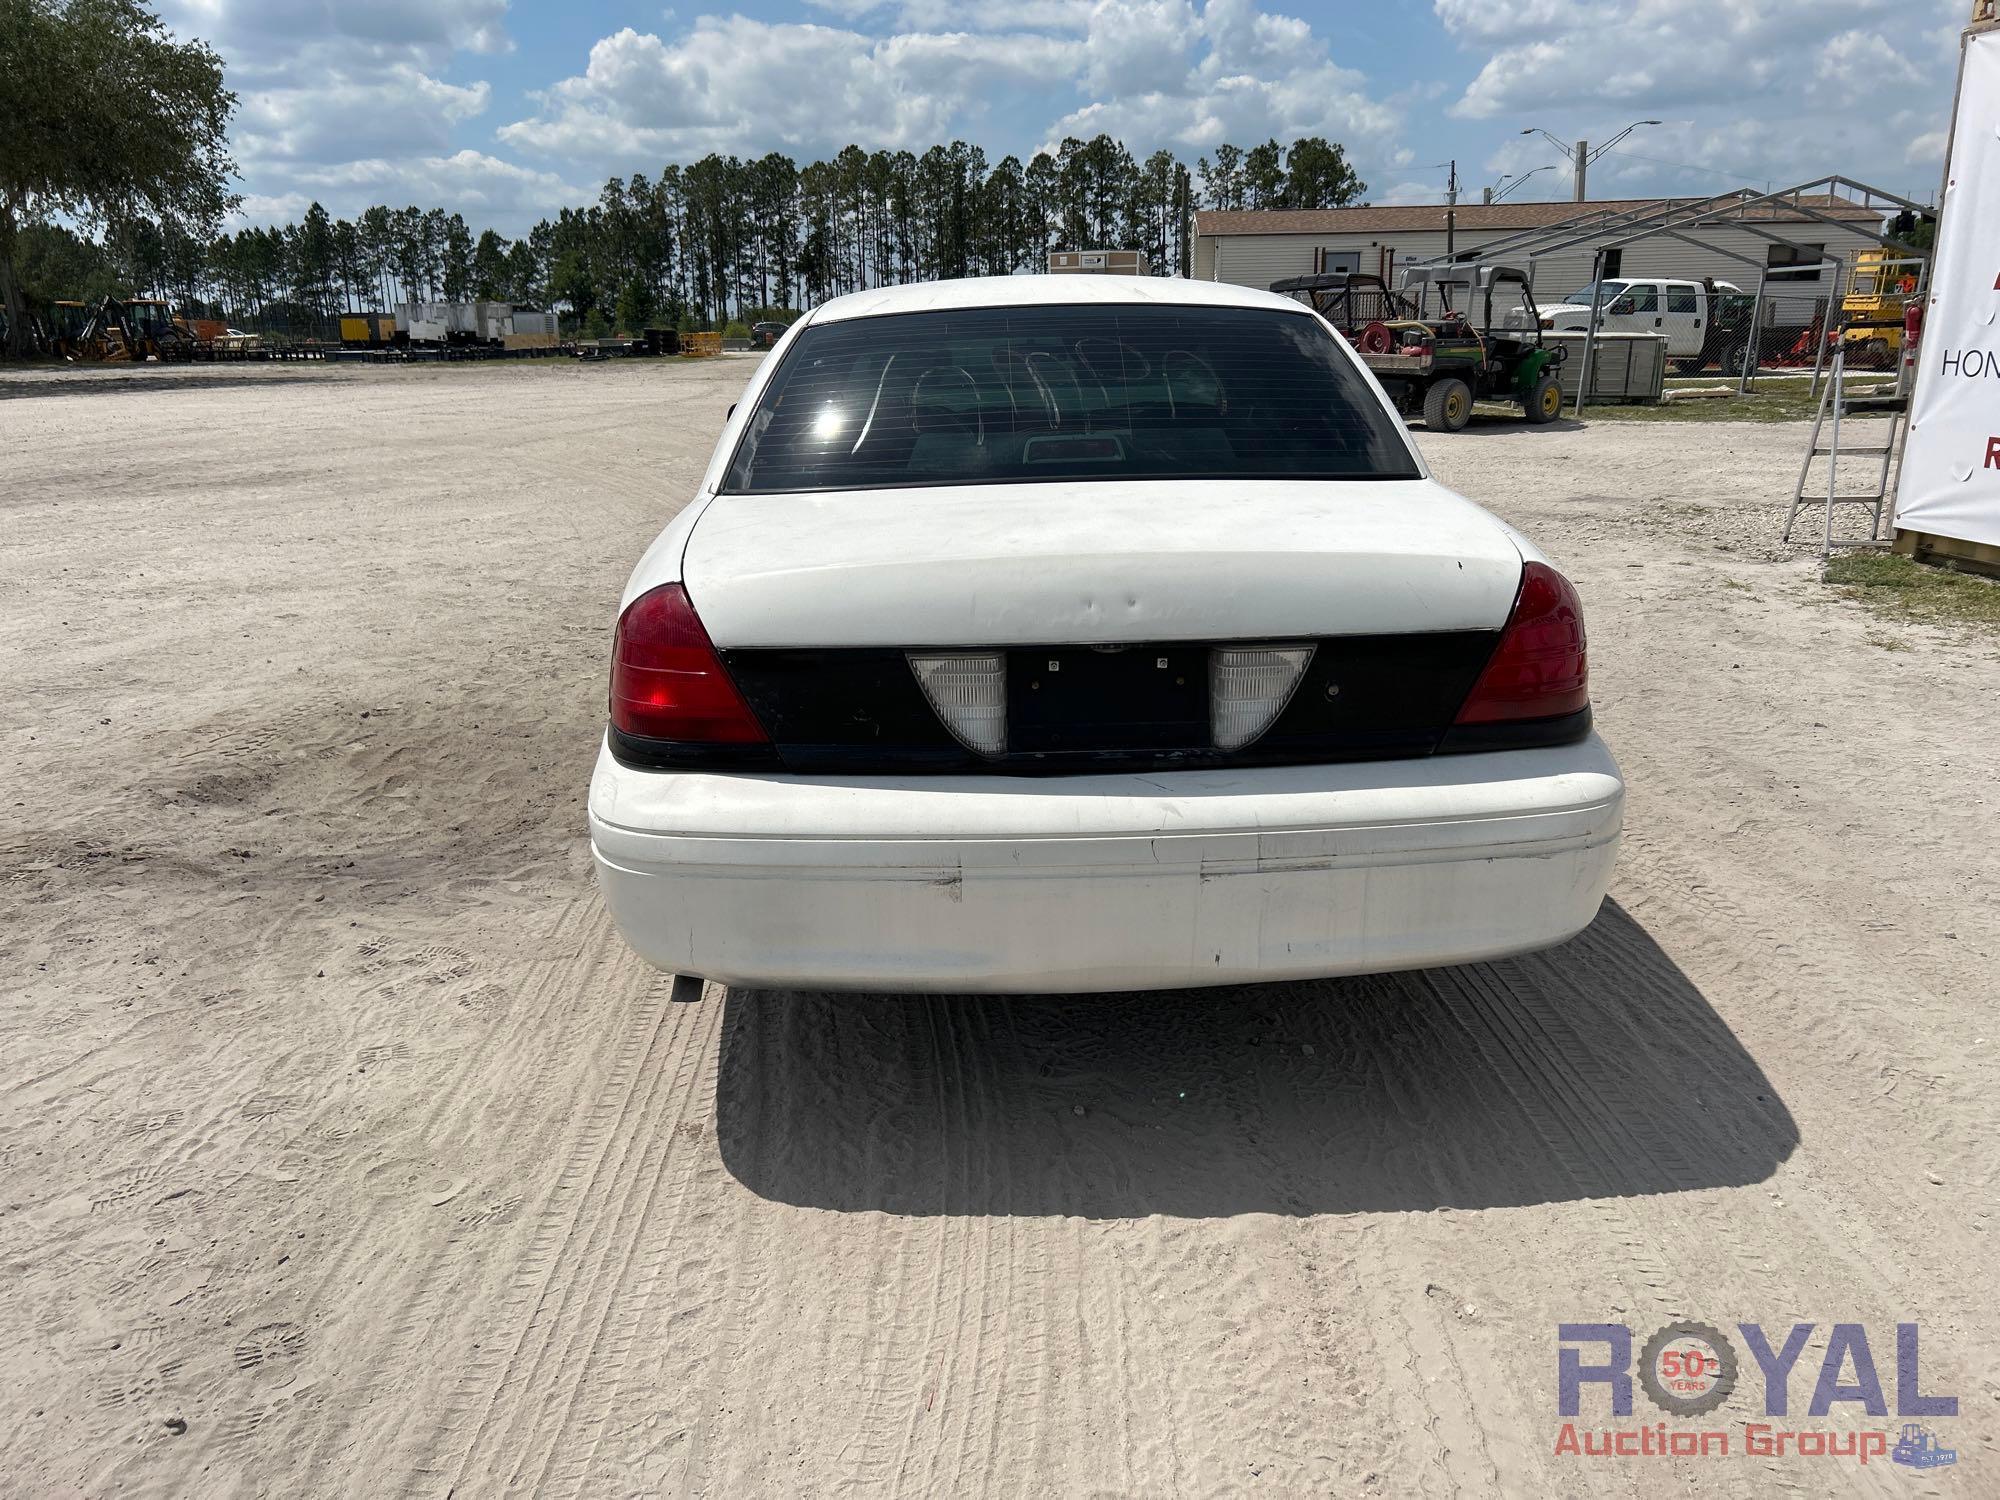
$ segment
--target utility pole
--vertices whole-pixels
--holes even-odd
[[[1577,203],[1587,202],[1587,173],[1590,159],[1587,140],[1579,138],[1573,150],[1574,174],[1574,184],[1573,201]]]
[[[1449,170],[1447,196],[1447,262],[1455,260],[1455,211],[1458,193],[1458,182],[1455,159],[1449,162]]]

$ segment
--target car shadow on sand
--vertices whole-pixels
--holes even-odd
[[[723,1162],[740,1182],[768,1200],[843,1211],[1106,1218],[1482,1208],[1742,1185],[1765,1180],[1799,1143],[1796,1125],[1769,1080],[1690,981],[1631,916],[1609,901],[1589,930],[1557,949],[1512,960],[1411,973],[1292,984],[1101,996],[917,997],[730,989],[723,1018],[717,1131]]]

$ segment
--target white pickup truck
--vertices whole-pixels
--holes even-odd
[[[1661,278],[1627,279],[1605,279],[1600,294],[1597,282],[1585,285],[1558,304],[1540,309],[1543,330],[1583,332],[1588,328],[1593,298],[1599,303],[1601,332],[1665,334],[1669,358],[1677,362],[1702,361],[1709,350],[1715,303],[1709,294],[1735,294],[1739,290],[1730,283]]]

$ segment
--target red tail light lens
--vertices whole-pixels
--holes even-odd
[[[767,743],[769,738],[729,677],[681,584],[666,584],[643,594],[626,609],[617,626],[610,690],[610,720],[616,730],[635,737],[713,744]]]
[[[1589,705],[1585,633],[1580,602],[1570,581],[1545,563],[1526,562],[1515,604],[1497,648],[1456,716],[1458,725],[1487,724],[1550,718],[1579,712]]]

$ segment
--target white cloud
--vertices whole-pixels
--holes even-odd
[[[846,29],[807,24],[773,24],[732,16],[703,18],[677,43],[627,28],[593,45],[586,70],[543,91],[538,114],[500,128],[501,141],[537,152],[629,170],[633,160],[685,159],[709,152],[825,151],[852,141],[873,148],[922,147],[947,136],[978,113],[979,101],[994,89],[1042,87],[1075,73],[1080,65],[1075,46],[1065,39],[1029,34],[910,33],[874,38]]]
[[[528,168],[468,148],[447,156],[381,160],[361,160],[302,174],[300,183],[323,197],[352,198],[353,192],[366,189],[372,202],[435,204],[460,211],[469,218],[545,214],[555,205],[593,199],[597,189],[568,182],[556,173]]]
[[[1908,142],[1927,133],[1922,125],[1901,133],[1885,128],[1891,114],[1930,100],[1940,121],[1948,105],[1959,0],[1433,0],[1436,17],[1478,63],[1476,74],[1449,110],[1456,118],[1509,128],[1544,125],[1560,135],[1606,139],[1634,118],[1660,117],[1667,125],[1649,128],[1591,168],[1592,194],[1718,191],[1742,181],[1794,181],[1833,171],[1915,191]],[[1507,141],[1486,157],[1487,168],[1508,171],[1547,151],[1546,143],[1522,149]]]
[[[359,159],[339,164],[306,168],[287,176],[288,190],[274,194],[248,194],[233,221],[239,224],[280,224],[299,219],[313,200],[321,202],[334,217],[354,217],[371,204],[434,206],[461,213],[476,230],[491,225],[510,235],[521,235],[536,219],[551,216],[556,206],[594,199],[597,189],[573,183],[555,173],[530,169],[468,148],[445,156]]]
[[[1363,76],[1338,64],[1306,20],[1259,10],[1251,0],[920,0],[814,0],[822,11],[851,19],[852,25],[769,23],[738,16],[704,17],[674,40],[628,28],[595,43],[584,71],[539,93],[536,112],[499,129],[504,144],[607,171],[707,153],[826,153],[852,141],[866,148],[917,148],[959,134],[978,140],[996,102],[1058,101],[1041,145],[1050,150],[1066,135],[1115,134],[1141,153],[1163,145],[1198,152],[1229,138],[1245,143],[1319,133],[1386,156],[1398,148],[1399,108],[1374,96]],[[1063,112],[1065,93],[1082,101]]]
[[[1819,80],[1855,95],[1872,93],[1885,88],[1899,89],[1923,82],[1923,73],[1880,32],[1852,29],[1831,37],[1817,57],[1815,70]]]
[[[903,32],[1079,32],[1086,29],[1097,0],[805,0],[808,5],[852,22],[872,17],[880,26]]]
[[[1176,87],[1187,75],[1191,52],[1201,33],[1200,23],[1188,0],[1100,0],[1090,15],[1084,45],[1086,85],[1096,94],[1114,96],[1155,93]]]
[[[1438,201],[1444,176],[1427,164],[1456,153],[1466,202],[1497,177],[1554,162],[1554,149],[1520,126],[1603,141],[1633,118],[1662,118],[1591,168],[1593,194],[1692,193],[1838,171],[1923,197],[1935,184],[1962,0],[1431,0],[1456,50],[1394,54],[1373,77],[1358,72],[1327,6],[1271,0],[806,0],[803,22],[717,12],[684,23],[656,7],[652,31],[627,27],[575,51],[536,52],[540,90],[503,96],[481,78],[488,57],[511,49],[507,0],[164,0],[170,25],[216,44],[242,101],[232,133],[250,217],[295,213],[316,195],[338,214],[378,201],[437,203],[516,232],[561,204],[593,198],[598,181],[709,153],[823,155],[845,145],[916,150],[957,135],[999,153],[1106,131],[1141,155],[1166,145],[1191,160],[1219,145],[1320,134],[1344,144],[1379,202]],[[1566,197],[1570,170],[1560,162],[1514,197]],[[1410,33],[1405,7],[1377,5],[1374,31]]]
[[[1908,34],[1927,11],[1954,11],[1953,0],[1581,0],[1434,0],[1437,13],[1449,32],[1476,52],[1494,49],[1454,109],[1468,119],[1586,104],[1625,104],[1657,110],[1727,99],[1738,113],[1756,107],[1765,93],[1783,96],[1789,104],[1806,103],[1831,80],[1871,95],[1902,89],[1921,76],[1885,36]],[[1852,92],[1824,97],[1827,107],[1851,107],[1858,101]],[[1915,38],[1930,62],[1935,48],[1922,36]]]
[[[429,76],[413,65],[399,62],[359,75],[334,68],[305,84],[245,89],[232,135],[245,169],[259,169],[273,163],[350,161],[364,156],[394,156],[441,151],[449,147],[454,127],[486,110],[491,90],[483,81],[460,87]]]
[[[504,26],[508,0],[167,0],[162,18],[179,33],[204,38],[224,57],[227,83],[240,95],[229,138],[242,173],[243,217],[263,220],[299,211],[317,195],[336,214],[400,196],[444,161],[457,161],[459,131],[490,108],[491,88],[485,80],[453,81],[447,76],[459,56],[486,56],[512,49]],[[470,172],[445,176],[431,201],[462,209],[476,204],[505,163],[481,156]]]
[[[1488,43],[1513,43],[1550,32],[1567,29],[1602,17],[1580,0],[1435,0],[1435,12],[1448,31],[1461,38]]]
[[[1438,182],[1412,179],[1397,182],[1385,188],[1371,191],[1368,201],[1372,204],[1395,206],[1399,205],[1434,204],[1442,201],[1442,193]]]
[[[1316,37],[1309,23],[1299,18],[1260,12],[1252,0],[1208,0],[1203,15],[1203,26],[1212,47],[1205,64],[1210,75],[1283,75],[1299,68],[1301,64],[1323,59],[1328,54],[1325,42]]]
[[[815,8],[829,13],[848,21],[854,21],[885,8],[888,0],[807,0],[808,4]]]
[[[236,65],[282,65],[303,47],[319,42],[339,43],[350,57],[358,54],[383,60],[429,62],[455,51],[493,53],[512,49],[504,25],[508,0],[166,0],[161,12],[166,23],[180,33],[201,36]]]
[[[1185,6],[1147,5],[1149,25],[1131,25],[1125,12],[1138,7],[1105,1],[1098,6],[1086,43],[1089,81],[1129,75],[1140,88],[1100,90],[1109,94],[1063,116],[1052,125],[1044,150],[1065,137],[1108,132],[1141,149],[1162,145],[1199,152],[1226,140],[1248,145],[1270,139],[1322,134],[1347,146],[1351,154],[1392,160],[1403,115],[1397,104],[1373,95],[1364,76],[1335,62],[1325,41],[1303,19],[1260,12],[1250,0],[1209,0],[1198,17]]]

